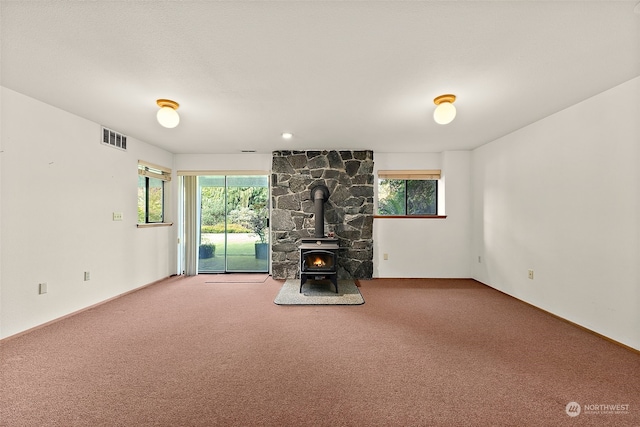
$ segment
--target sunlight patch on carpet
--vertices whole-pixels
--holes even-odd
[[[339,293],[335,293],[334,285],[329,281],[309,281],[304,284],[302,293],[299,292],[300,286],[300,279],[288,279],[283,285],[273,303],[280,305],[359,305],[364,304],[364,300],[353,280],[338,280],[338,286]]]

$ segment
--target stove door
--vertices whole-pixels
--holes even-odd
[[[302,259],[301,268],[303,272],[331,272],[335,271],[335,262],[336,256],[334,251],[320,250],[310,249],[312,250],[303,250],[301,255]]]

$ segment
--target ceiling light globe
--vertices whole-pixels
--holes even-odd
[[[448,102],[441,102],[436,108],[434,112],[434,121],[439,124],[444,125],[448,124],[453,121],[456,116],[456,108],[452,103]]]
[[[180,118],[176,110],[170,107],[166,106],[157,111],[157,119],[160,125],[166,128],[175,128],[179,124]]]

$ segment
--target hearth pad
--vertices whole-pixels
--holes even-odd
[[[288,279],[283,285],[273,303],[280,305],[359,305],[364,304],[364,300],[353,280],[339,280],[339,293],[335,293],[333,284],[329,281],[307,282],[303,287],[302,294],[300,291],[300,279]]]

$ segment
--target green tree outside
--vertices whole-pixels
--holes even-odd
[[[414,180],[380,179],[378,185],[378,213],[381,215],[435,215],[437,212],[437,180]]]

